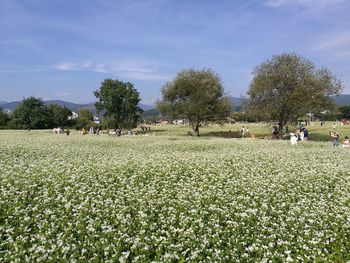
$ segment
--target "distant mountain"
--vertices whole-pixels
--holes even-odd
[[[79,104],[65,101],[57,100],[49,100],[43,102],[47,105],[53,104],[57,104],[63,107],[65,106],[66,107],[72,111],[77,112],[79,112],[80,109],[85,108],[89,110],[92,114],[97,115],[96,110],[93,102],[84,104]],[[11,102],[5,102],[2,104],[0,104],[1,108],[8,111],[13,111],[17,106],[20,102],[21,101],[15,101]],[[140,102],[139,106],[144,110],[148,110],[156,107],[153,105],[149,105],[141,104]]]
[[[1,105],[2,108],[7,111],[13,111],[17,106],[20,102],[21,101],[16,101],[12,102],[8,102],[4,104]]]
[[[335,100],[336,104],[340,106],[345,105],[350,105],[350,94],[342,94],[344,95],[334,96],[333,99]]]
[[[156,105],[146,105],[141,103],[139,104],[140,108],[141,108],[145,111],[149,110],[157,108],[156,107]]]
[[[153,109],[145,110],[142,115],[143,119],[154,119],[159,118],[160,114],[156,108],[151,108]]]
[[[343,95],[336,96],[332,96],[332,99],[335,100],[336,104],[339,106],[346,105],[350,105],[350,94],[341,94]],[[231,102],[232,102],[235,108],[235,110],[240,111],[242,107],[241,104],[241,99],[239,98],[233,97],[229,97]]]
[[[232,104],[236,107],[236,106],[240,106],[241,102],[241,98],[240,98],[229,96],[229,98]]]
[[[81,104],[64,101],[58,100],[49,100],[43,102],[47,105],[53,104],[57,104],[61,106],[65,106],[71,110],[75,112],[78,112],[81,108],[85,108],[89,110],[92,114],[97,115],[95,107],[93,102],[89,103]],[[350,94],[345,94],[341,95],[332,97],[338,105],[350,105]],[[17,106],[20,102],[21,101],[17,101],[9,102],[1,101],[0,103],[0,107],[8,111],[13,111]],[[232,102],[234,106],[236,111],[240,111],[242,107],[241,104],[241,99],[239,98],[230,96],[229,98],[231,102]],[[139,106],[145,111],[153,110],[156,109],[156,105],[148,105],[140,103]],[[155,113],[157,112],[152,112]]]

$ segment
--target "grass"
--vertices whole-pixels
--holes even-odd
[[[200,135],[205,137],[208,136],[212,136],[212,133],[223,131],[226,132],[230,131],[234,132],[240,130],[243,125],[245,128],[249,128],[250,133],[255,135],[256,138],[271,138],[272,124],[267,124],[243,123],[241,124],[226,124],[224,125],[212,124],[206,127],[200,127]],[[313,124],[305,127],[309,130],[309,135],[311,140],[318,141],[325,141],[330,140],[329,132],[333,130],[333,122],[327,122],[322,127],[319,122],[314,122]],[[187,132],[192,130],[189,125],[177,125],[167,124],[169,125],[157,126],[151,126],[151,133],[155,131],[155,135],[185,136],[187,136]],[[346,136],[350,137],[350,125],[342,126],[339,123],[336,127],[336,129],[340,134],[342,140]],[[293,126],[289,126],[289,132],[295,132],[297,128]],[[141,129],[137,129],[135,130],[141,131]]]
[[[213,136],[213,133],[224,132],[228,132],[230,131],[235,132],[239,131],[242,127],[249,128],[250,133],[253,134],[257,138],[271,138],[272,124],[240,123],[242,124],[227,124],[221,125],[215,124],[211,124],[207,126],[200,127],[200,136],[205,137],[209,137]],[[168,124],[160,126],[151,125],[151,131],[147,131],[148,135],[155,136],[188,137],[188,132],[193,130],[189,125],[180,125]],[[333,122],[326,122],[326,124],[322,126],[317,122],[312,123],[314,124],[306,126],[309,131],[310,140],[317,141],[330,141],[329,131],[333,131]],[[24,134],[31,136],[38,134],[51,134],[52,130],[33,130],[29,131],[21,130],[3,130],[2,134],[8,133],[9,134]],[[336,129],[340,134],[340,138],[343,140],[345,136],[350,137],[350,125],[341,126],[340,124],[336,124]],[[295,132],[297,128],[293,126],[289,126],[289,132]],[[76,135],[80,132],[71,129],[72,135]],[[132,130],[135,131],[142,132],[141,128],[137,128]]]

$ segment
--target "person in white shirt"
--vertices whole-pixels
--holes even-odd
[[[290,133],[290,141],[291,145],[297,145],[298,137],[297,138],[296,134],[292,133]]]

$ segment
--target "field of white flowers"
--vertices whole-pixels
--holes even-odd
[[[221,262],[345,262],[350,260],[350,150],[345,148],[333,149],[330,143],[309,142],[292,147],[287,141],[237,139],[142,137],[72,136],[18,132],[13,134],[2,132],[0,136],[0,262]]]

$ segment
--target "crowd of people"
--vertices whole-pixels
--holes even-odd
[[[309,134],[308,130],[304,127],[302,127],[299,129],[294,133],[290,133],[290,142],[292,145],[296,145],[298,141],[307,141],[309,138]],[[343,140],[340,144],[340,136],[339,132],[335,131],[330,131],[329,134],[332,140],[332,143],[333,147],[337,147],[341,144],[342,146],[347,148],[350,147],[349,137],[347,136],[345,136],[344,141]],[[333,124],[333,129],[337,128],[334,125]]]
[[[295,132],[296,133],[290,133],[290,140],[292,145],[296,145],[298,141],[308,141],[309,139],[309,133],[307,129],[305,127],[301,126],[299,130],[298,128]]]
[[[128,132],[122,133],[122,128],[118,128],[111,130],[107,130],[104,132],[108,135],[114,135],[118,137],[122,136],[123,135],[131,135],[146,134],[147,131],[151,131],[151,127],[149,126],[142,125],[138,127],[142,130],[140,131],[133,131],[130,129],[126,131]],[[101,131],[99,128],[90,127],[87,131],[84,127],[80,131],[81,136],[82,135],[91,134],[100,135]]]
[[[289,133],[286,128],[286,134],[290,134],[290,143],[295,146],[298,142],[309,141],[309,131],[302,125],[293,133]],[[330,131],[329,134],[331,138],[333,147],[338,147],[340,146],[348,148],[350,145],[349,137],[345,136],[343,141],[340,143],[340,134],[335,130],[337,125],[333,124],[333,131]],[[142,130],[134,132],[132,130],[128,130],[124,135],[137,135],[140,133],[145,133],[151,130],[151,127],[143,125],[138,126]],[[83,135],[90,134],[94,134],[99,135],[101,131],[98,128],[90,127],[88,131],[84,128],[80,129],[80,134]],[[122,136],[122,129],[118,128],[111,131],[107,130],[107,135],[114,135],[118,137]],[[277,126],[273,126],[272,131],[272,139],[280,139],[280,134],[279,130]],[[249,136],[249,128],[244,126],[243,125],[239,131],[242,138]],[[68,136],[71,132],[68,130],[64,130],[60,128],[54,128],[52,133],[57,134],[63,133]],[[188,132],[188,135],[193,135],[192,132]],[[321,126],[325,125],[321,122]]]

